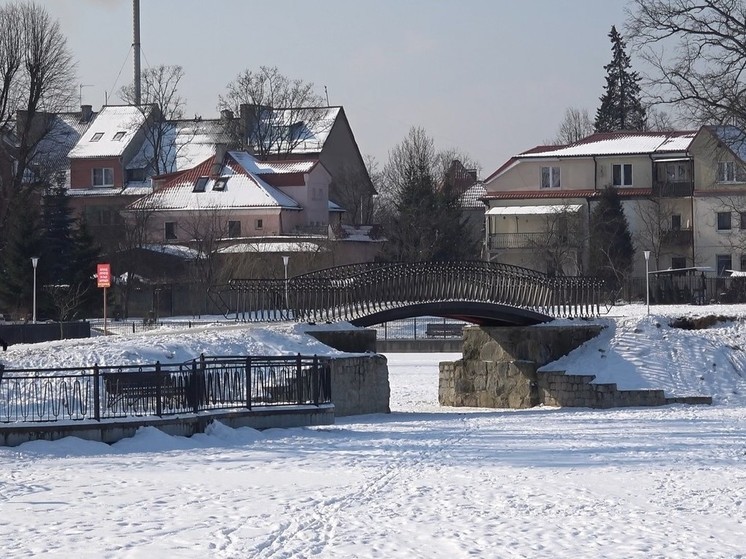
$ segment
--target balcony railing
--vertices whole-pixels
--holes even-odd
[[[692,181],[679,181],[675,182],[667,181],[655,181],[653,184],[653,195],[661,197],[688,197],[693,195],[694,186]]]
[[[691,228],[687,229],[670,230],[662,232],[661,240],[664,245],[675,246],[691,246],[693,242],[693,232]]]
[[[550,244],[563,244],[567,246],[574,246],[570,238],[565,236],[560,239],[555,235],[551,236],[544,232],[536,232],[532,233],[501,233],[489,235],[488,244],[490,250],[518,248],[516,249],[533,248],[543,246]]]

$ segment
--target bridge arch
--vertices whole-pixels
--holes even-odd
[[[603,282],[595,278],[581,277],[551,277],[533,270],[499,263],[479,261],[456,262],[366,263],[334,267],[292,277],[286,281],[279,279],[234,279],[229,282],[229,288],[238,292],[239,307],[252,319],[265,320],[329,321],[349,321],[359,325],[370,325],[398,318],[417,316],[448,316],[479,324],[512,325],[525,325],[548,321],[558,317],[591,317],[600,314]]]

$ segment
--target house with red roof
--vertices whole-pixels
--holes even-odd
[[[590,216],[601,192],[608,187],[615,187],[620,195],[637,252],[634,274],[645,277],[644,250],[650,250],[650,270],[711,267],[715,274],[724,275],[726,270],[746,270],[746,143],[744,133],[736,128],[706,126],[694,131],[596,133],[570,145],[538,146],[512,157],[485,179],[485,253],[488,259],[558,274],[583,274],[587,261]]]

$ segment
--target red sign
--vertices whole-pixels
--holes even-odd
[[[111,285],[111,275],[110,264],[106,263],[102,264],[97,264],[97,287],[102,288],[109,288]]]

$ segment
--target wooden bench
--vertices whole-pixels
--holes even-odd
[[[463,335],[463,324],[445,323],[429,323],[426,327],[426,336],[431,337],[459,337]]]
[[[119,405],[130,408],[138,406],[149,407],[149,401],[154,408],[160,391],[161,403],[171,399],[178,395],[178,389],[171,375],[152,371],[145,372],[106,372],[102,374],[107,398],[107,406],[111,408]]]

